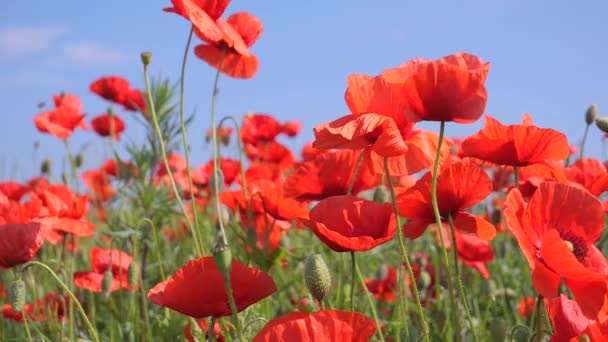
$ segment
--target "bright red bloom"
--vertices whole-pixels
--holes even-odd
[[[107,175],[103,169],[94,169],[83,172],[81,175],[83,181],[85,185],[89,190],[92,194],[95,199],[103,202],[107,201],[111,199],[116,195],[116,191],[112,188],[108,173]]]
[[[321,154],[323,151],[313,147],[313,142],[309,142],[304,145],[301,152],[302,160],[305,161],[314,159],[317,155]]]
[[[104,273],[108,271],[112,272],[113,278],[111,288],[112,292],[121,289],[125,289],[132,290],[129,286],[127,277],[129,265],[132,261],[132,257],[126,253],[115,249],[109,250],[98,248],[92,248],[90,252],[92,271],[88,272],[82,271],[78,272],[74,272],[74,283],[77,287],[96,292],[102,292],[102,285]]]
[[[147,112],[146,102],[145,101],[141,90],[137,89],[131,89],[125,93],[121,103],[126,110],[135,111],[139,111],[143,113]]]
[[[104,173],[110,176],[122,178],[123,177],[135,176],[139,173],[136,167],[131,162],[119,160],[112,159],[108,159],[103,163],[102,169]]]
[[[426,121],[453,121],[459,123],[471,123],[477,121],[484,112],[487,100],[487,91],[485,87],[485,81],[491,65],[477,56],[465,53],[457,53],[432,61],[420,58],[409,61],[395,68],[386,70],[381,74],[394,89],[395,93],[405,104],[405,118],[411,122]]]
[[[574,296],[583,313],[589,318],[594,318],[605,302],[608,294],[608,264],[605,258],[593,243],[600,238],[604,225],[604,214],[601,202],[587,192],[567,185],[551,182],[541,183],[528,204],[525,202],[519,190],[514,188],[507,196],[504,213],[507,223],[518,243],[532,270],[533,283],[537,291],[546,299],[557,298],[562,277]]]
[[[299,200],[321,200],[327,197],[346,194],[358,159],[361,152],[349,150],[341,151],[327,151],[320,154],[313,159],[299,164],[297,168],[287,179],[284,186],[286,195],[290,197],[294,197]],[[378,184],[378,178],[369,168],[361,164],[356,174],[357,176],[354,182],[351,193],[356,195],[361,191],[370,189]]]
[[[56,319],[60,320],[68,315],[68,304],[71,298],[67,295],[60,295],[54,292],[50,292],[42,298],[37,300],[34,304],[25,304],[24,309],[30,320],[41,322],[47,321],[50,319]],[[2,314],[5,319],[13,320],[19,322],[23,322],[23,316],[21,312],[14,312],[10,304],[6,304],[2,306]]]
[[[41,233],[41,228],[39,223],[12,223],[0,222],[0,255],[0,269],[4,268],[8,268],[25,263],[33,259],[43,244],[43,239]],[[0,221],[4,220],[0,216]]]
[[[130,88],[129,82],[125,78],[118,76],[105,76],[97,79],[90,84],[89,89],[92,93],[96,94],[105,99],[111,101],[115,103],[121,103],[124,97],[124,95]]]
[[[214,68],[219,68],[225,74],[232,77],[240,79],[248,79],[253,77],[256,73],[258,69],[258,60],[256,56],[250,53],[248,49],[255,43],[261,34],[263,29],[262,25],[258,18],[246,12],[240,12],[232,15],[225,21],[220,18],[216,20],[217,27],[224,33],[223,39],[220,41],[209,39],[206,34],[199,34],[197,31],[198,36],[209,44],[197,45],[194,50],[195,54]]]
[[[216,22],[222,15],[231,0],[214,0],[210,1],[196,0],[171,0],[174,7],[170,8],[163,8],[164,11],[178,14],[184,17],[191,22],[197,34],[201,39],[218,42],[224,38],[224,34]]]
[[[281,127],[281,132],[285,134],[290,137],[294,137],[300,133],[302,126],[300,122],[298,121],[289,121],[284,123]]]
[[[259,142],[269,142],[274,140],[281,132],[281,125],[272,115],[261,113],[255,113],[257,114],[247,115],[243,118],[242,126],[240,132],[240,138],[244,144],[255,144]]]
[[[282,144],[276,141],[271,141],[267,142],[259,142],[255,144],[245,144],[245,152],[248,159],[252,161],[270,163],[278,165],[281,169],[286,170],[293,166],[295,158],[290,150]]]
[[[545,300],[549,317],[555,330],[554,334],[551,338],[551,342],[571,342],[584,341],[578,338],[588,326],[593,325],[595,321],[586,317],[585,317],[576,301],[568,299],[565,295],[561,294],[560,296],[550,300]],[[593,339],[590,341],[603,341],[606,339],[602,338],[603,339]]]
[[[353,251],[363,251],[371,249],[392,239],[396,229],[396,222],[391,204],[380,204],[353,196],[344,195],[331,197],[322,200],[310,211],[309,218],[298,218],[302,223],[312,230],[315,235],[331,249],[338,252]]]
[[[96,117],[91,120],[91,125],[94,131],[99,135],[103,137],[113,136],[114,139],[118,141],[120,140],[120,135],[125,129],[125,123],[121,118],[114,114],[103,114]]]
[[[376,324],[372,319],[359,313],[353,312],[334,310],[326,310],[311,313],[299,312],[292,312],[280,317],[274,319],[267,323],[258,334],[254,337],[253,342],[262,342],[287,341],[294,342],[317,341],[336,341],[367,342],[376,333]]]
[[[598,196],[602,193],[608,190],[608,172],[606,168],[599,160],[591,158],[584,158],[578,160],[573,164],[565,169],[565,174],[568,179],[573,182],[578,183],[594,195]]]
[[[397,289],[397,269],[390,266],[385,266],[386,272],[385,276],[378,279],[374,278],[365,280],[366,288],[367,286],[369,292],[378,300],[387,302],[391,303],[395,301],[395,293]]]
[[[228,299],[222,275],[218,269],[213,257],[202,257],[188,262],[177,271],[169,280],[159,283],[149,291],[148,297],[152,303],[168,308],[194,318],[204,318],[210,316],[219,317],[232,315],[228,303]],[[277,289],[272,278],[262,271],[248,267],[233,259],[230,271],[230,277],[232,289],[238,312],[274,293]]]
[[[462,262],[463,264],[476,270],[481,274],[484,279],[489,279],[490,275],[486,265],[493,260],[495,256],[493,248],[487,241],[479,239],[477,236],[470,234],[463,234],[456,230],[456,240],[458,257]]]
[[[437,195],[439,211],[443,221],[447,221],[447,216],[451,215],[454,221],[455,228],[463,232],[476,234],[480,239],[491,240],[495,235],[495,227],[483,218],[471,214],[464,211],[487,197],[492,191],[492,183],[489,177],[482,168],[469,160],[465,160],[445,167],[438,176],[437,183]],[[419,237],[429,225],[436,222],[432,207],[431,192],[431,184],[432,176],[429,171],[413,186],[397,197],[400,215],[412,220],[403,226],[404,234],[411,239]]]
[[[535,308],[535,298],[533,297],[524,297],[519,301],[518,306],[518,311],[521,317],[525,319],[526,319],[531,316],[534,312]]]
[[[256,162],[252,162],[249,166],[245,172],[245,177],[247,184],[263,180],[275,182],[282,182],[283,178],[283,173],[279,166],[275,164]],[[241,181],[240,177],[236,179],[239,184]]]
[[[40,132],[48,133],[57,137],[57,138],[65,140],[71,135],[76,127],[86,129],[86,124],[84,120],[85,115],[81,114],[82,106],[81,102],[76,96],[68,94],[54,96],[55,108],[52,110],[40,113],[34,118],[34,122],[37,128]]]
[[[220,158],[219,163],[222,171],[224,183],[227,187],[231,185],[240,177],[240,161],[238,160],[226,158]],[[213,160],[210,160],[201,171],[209,177],[212,177],[214,168]]]
[[[204,319],[200,319],[195,321],[198,326],[205,335],[205,339],[209,339],[210,335],[210,331],[208,322]],[[219,323],[216,320],[213,328],[215,337],[217,342],[224,342],[225,340],[224,336],[221,333],[221,328]],[[199,341],[193,337],[192,331],[192,327],[189,322],[184,328],[184,336],[188,342],[196,342]]]
[[[540,128],[533,125],[530,119],[525,117],[522,124],[505,126],[487,114],[485,120],[485,127],[478,132],[463,141],[462,146],[465,155],[500,165],[521,166],[563,160],[569,156],[569,146],[565,135],[552,129]]]

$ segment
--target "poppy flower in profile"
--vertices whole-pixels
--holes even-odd
[[[322,200],[310,211],[309,218],[298,218],[302,223],[313,231],[315,235],[331,249],[337,252],[356,251],[363,251],[371,249],[392,239],[396,229],[396,222],[391,204],[381,204],[353,196],[344,195],[330,197]]]
[[[601,237],[604,226],[604,212],[601,202],[586,191],[563,184],[552,182],[541,183],[527,204],[518,189],[512,189],[506,197],[504,215],[508,224],[531,268],[534,287],[544,297],[550,300],[558,297],[562,277],[586,317],[594,318],[605,303],[608,292],[608,264],[605,258],[593,243]]]
[[[132,257],[126,253],[115,249],[109,250],[95,247],[90,250],[90,258],[92,271],[88,272],[84,271],[74,272],[74,283],[77,287],[98,293],[102,292],[102,284],[104,275],[107,271],[111,272],[113,277],[110,291],[116,291],[122,289],[126,289],[131,290],[127,278],[129,265],[132,261]]]
[[[84,120],[85,115],[81,113],[82,105],[80,101],[76,96],[68,94],[61,95],[55,95],[53,98],[56,107],[52,110],[40,113],[34,118],[34,122],[37,128],[40,132],[47,133],[64,140],[70,136],[77,127],[84,129],[86,129],[86,124]]]
[[[231,186],[240,176],[240,161],[238,160],[226,158],[220,158],[219,165],[223,175],[224,183],[227,186]],[[213,160],[211,160],[200,170],[209,177],[213,176],[214,165]]]
[[[272,115],[261,113],[256,113],[251,115],[246,115],[243,119],[242,126],[240,132],[240,139],[245,144],[255,144],[259,142],[269,142],[274,140],[281,132],[281,125]]]
[[[602,162],[593,158],[583,158],[578,160],[573,164],[565,169],[565,174],[567,179],[580,185],[596,196],[598,196],[608,190],[608,171]]]
[[[196,46],[194,50],[195,55],[206,62],[211,66],[215,68],[220,68],[220,71],[231,77],[239,79],[248,79],[253,77],[256,73],[258,69],[258,60],[256,56],[249,52],[249,48],[255,43],[261,34],[263,29],[262,25],[258,18],[249,13],[243,12],[232,14],[226,21],[220,18],[216,20],[217,27],[224,33],[222,40],[216,40],[208,39],[206,34],[201,35],[197,33],[199,37],[208,43]]]
[[[332,196],[344,195],[348,192],[348,188],[355,169],[358,158],[362,152],[347,150],[339,151],[327,151],[320,154],[314,159],[300,163],[295,171],[288,176],[284,186],[286,195],[302,201],[319,200]],[[351,192],[353,194],[357,194],[362,191],[370,189],[374,187],[379,183],[375,173],[372,173],[368,167],[360,164]]]
[[[482,168],[469,160],[465,160],[446,166],[437,177],[437,196],[439,210],[442,220],[447,221],[448,215],[452,216],[455,228],[464,233],[472,233],[484,240],[490,240],[494,238],[496,231],[494,226],[484,218],[465,212],[464,210],[485,199],[492,191],[492,181]],[[411,220],[403,226],[403,231],[406,236],[411,239],[417,238],[426,230],[428,226],[436,222],[432,207],[431,192],[432,175],[428,171],[416,184],[397,196],[397,201],[401,215]]]
[[[493,260],[495,256],[493,248],[487,241],[480,239],[476,236],[471,234],[465,234],[455,231],[456,235],[456,245],[459,260],[466,266],[473,268],[481,274],[484,279],[489,279],[490,275],[486,265]]]
[[[92,93],[96,94],[104,99],[116,103],[121,103],[123,99],[125,93],[130,89],[130,85],[128,81],[124,78],[119,76],[105,76],[97,79],[90,84],[89,89]]]
[[[103,114],[96,117],[91,120],[91,125],[94,131],[100,136],[105,137],[112,136],[115,140],[119,141],[121,133],[125,130],[125,123],[121,118],[114,114]]]
[[[213,257],[202,257],[188,262],[177,271],[169,280],[159,283],[148,292],[148,297],[152,303],[168,308],[194,318],[219,317],[231,315],[228,299],[222,275],[217,266]],[[257,269],[248,267],[233,259],[230,271],[230,277],[232,289],[238,312],[274,293],[277,289],[275,283],[269,275]]]
[[[484,85],[491,65],[477,56],[466,53],[456,53],[434,61],[418,58],[407,62],[395,68],[386,70],[381,74],[394,90],[395,96],[401,97],[406,105],[404,111],[406,119],[411,122],[426,121],[453,121],[457,123],[471,123],[477,121],[484,112],[487,100],[487,91]]]
[[[199,1],[201,0],[171,0],[174,7],[164,8],[164,12],[175,13],[182,16],[191,22],[197,35],[202,39],[214,42],[218,42],[225,38],[221,28],[216,24],[216,20],[220,19],[231,0]]]
[[[281,132],[285,134],[290,137],[294,137],[300,133],[302,126],[300,122],[298,121],[289,121],[284,123],[281,127]]]
[[[100,201],[105,202],[111,199],[116,195],[116,191],[112,188],[111,181],[108,174],[102,169],[93,169],[83,172],[81,175],[83,181],[85,185],[89,190],[94,198]]]
[[[280,317],[274,319],[267,323],[258,334],[254,337],[253,342],[289,341],[294,342],[317,341],[336,341],[367,342],[376,333],[376,325],[373,319],[356,312],[343,311],[337,310],[327,310],[309,313],[303,312],[292,312]]]
[[[0,269],[4,268],[8,268],[25,263],[33,259],[43,244],[43,238],[41,234],[41,228],[39,223],[12,223],[0,222],[0,255]],[[5,221],[1,216],[0,221]]]
[[[505,126],[487,114],[485,120],[485,126],[477,133],[469,137],[462,142],[462,150],[466,156],[501,165],[520,166],[564,160],[569,154],[569,146],[565,135],[553,129],[541,128],[533,125],[530,118],[525,116],[522,124]]]

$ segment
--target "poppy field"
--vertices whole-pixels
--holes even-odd
[[[525,341],[608,341],[608,276],[606,219],[608,182],[608,162],[585,155],[585,143],[590,129],[608,135],[608,121],[594,104],[580,111],[580,124],[586,132],[578,144],[570,143],[564,132],[536,125],[532,114],[522,114],[511,122],[502,122],[485,112],[489,94],[485,83],[494,65],[479,55],[457,51],[439,58],[418,58],[387,66],[376,76],[352,72],[345,81],[344,99],[348,113],[328,113],[327,121],[315,123],[313,140],[295,149],[289,142],[303,133],[300,117],[284,121],[262,111],[233,116],[219,116],[219,98],[230,95],[222,87],[222,79],[246,80],[255,77],[263,60],[255,56],[256,42],[263,37],[263,22],[253,13],[235,10],[229,0],[171,0],[163,11],[177,21],[187,22],[191,31],[183,32],[184,54],[176,84],[155,77],[154,52],[141,52],[142,87],[120,75],[101,75],[91,81],[87,89],[109,108],[104,114],[88,115],[79,96],[58,90],[30,118],[37,131],[62,143],[67,164],[60,169],[48,159],[42,162],[37,176],[27,180],[0,180],[0,341]],[[201,62],[213,70],[212,90],[195,119],[208,121],[208,131],[187,134],[195,117],[185,109],[188,65]],[[90,169],[70,139],[75,131],[87,132],[104,150],[104,162]],[[129,128],[124,117],[134,117],[146,135],[140,142],[123,138]],[[482,129],[466,137],[453,137],[449,128],[482,121]],[[194,140],[210,147],[207,162],[197,165],[191,157]]]

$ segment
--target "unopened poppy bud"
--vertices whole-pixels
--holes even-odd
[[[127,278],[129,287],[134,288],[135,288],[138,282],[139,276],[140,275],[139,270],[137,263],[133,262],[131,262],[128,268]]]
[[[587,110],[585,114],[585,120],[587,125],[591,125],[595,120],[598,116],[598,108],[596,104],[592,104]]]
[[[113,282],[113,273],[109,270],[103,274],[102,287],[102,292],[107,298],[111,294]]]
[[[578,341],[581,342],[590,342],[591,340],[588,335],[585,334],[580,336],[579,337]]]
[[[25,283],[20,279],[15,279],[11,284],[9,288],[9,302],[14,312],[20,312],[24,309],[25,303],[26,292]]]
[[[150,52],[142,52],[141,55],[141,60],[144,66],[150,65],[152,57],[152,53]]]
[[[432,279],[429,273],[425,271],[421,271],[419,275],[418,281],[417,284],[418,288],[427,288],[431,285]]]
[[[232,257],[231,252],[229,246],[221,242],[219,242],[214,248],[212,252],[215,261],[218,268],[222,274],[227,274],[230,270],[231,265],[232,261]]]
[[[66,185],[68,184],[68,179],[69,179],[67,174],[66,172],[62,172],[61,176],[63,184]]]
[[[80,168],[83,164],[84,160],[84,156],[80,153],[76,155],[74,160],[75,166],[76,168]]]
[[[379,186],[374,190],[373,199],[374,202],[382,204],[388,202],[389,198],[389,195],[387,189],[383,186]]]
[[[43,174],[48,174],[50,171],[52,166],[52,162],[51,159],[45,159],[42,163],[40,167],[40,172]]]
[[[305,283],[307,288],[314,298],[321,302],[322,302],[329,292],[331,285],[331,276],[327,265],[320,254],[315,254],[307,257],[305,264]]]
[[[214,169],[210,178],[210,182],[214,187],[215,190],[215,182],[217,182],[219,191],[220,193],[223,189],[224,183],[224,176],[222,170],[218,168],[219,169]]]
[[[223,134],[220,138],[221,143],[225,146],[228,146],[230,143],[230,135],[226,134],[224,136]]]
[[[492,341],[505,341],[509,330],[507,323],[504,319],[500,318],[495,318],[490,321],[488,328],[488,331]]]
[[[595,120],[596,125],[602,132],[607,133],[608,133],[608,117],[596,117]]]

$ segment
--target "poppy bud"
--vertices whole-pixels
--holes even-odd
[[[231,252],[229,246],[221,242],[219,242],[214,248],[212,252],[215,261],[218,268],[222,274],[227,275],[230,270],[231,265],[232,261],[232,257]]]
[[[418,288],[426,288],[430,287],[431,283],[432,283],[432,279],[429,273],[425,271],[421,271],[418,278],[417,284]]]
[[[596,127],[597,126],[602,132],[607,133],[608,133],[608,117],[599,117],[599,116],[595,118]]]
[[[82,165],[84,161],[84,156],[80,153],[76,155],[74,160],[75,166],[76,168],[80,168]]]
[[[223,189],[224,181],[224,176],[222,170],[218,168],[218,170],[214,169],[210,178],[210,182],[214,187],[216,180],[218,183],[218,190],[220,193]],[[215,189],[215,188],[216,187],[212,188]]]
[[[585,114],[585,121],[587,125],[591,125],[598,116],[598,108],[596,104],[592,104],[587,110]]]
[[[378,186],[374,191],[373,196],[373,200],[374,202],[382,204],[388,202],[389,198],[389,195],[387,189],[383,186]]]
[[[69,180],[68,176],[66,172],[63,172],[61,175],[62,181],[64,185],[67,185],[68,184],[68,180]]]
[[[505,320],[501,318],[494,318],[489,324],[488,330],[491,340],[496,341],[505,341],[509,330],[507,324]]]
[[[138,282],[139,276],[140,275],[139,270],[137,263],[133,262],[131,262],[128,268],[127,278],[129,287],[134,288],[135,288]]]
[[[140,56],[141,56],[141,60],[144,66],[150,65],[152,57],[152,53],[150,52],[142,52]]]
[[[102,293],[107,297],[109,297],[112,290],[113,280],[113,273],[109,270],[103,274],[102,287]]]
[[[224,136],[223,134],[220,138],[221,143],[225,146],[228,146],[230,143],[230,135],[226,134]]]
[[[52,166],[52,162],[51,159],[45,159],[42,163],[40,167],[40,170],[41,174],[48,174],[50,171]]]
[[[20,312],[24,309],[26,292],[25,283],[20,279],[15,279],[11,284],[9,288],[9,301],[14,312]]]
[[[581,342],[590,342],[591,340],[588,335],[584,334],[580,336],[579,337],[578,341]]]
[[[307,257],[305,264],[305,284],[312,296],[320,302],[327,296],[331,286],[331,276],[327,265],[320,254],[315,254]]]

